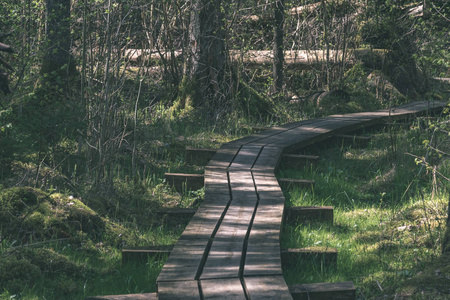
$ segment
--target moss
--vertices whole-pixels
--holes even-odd
[[[1,206],[0,215],[0,227],[3,228],[2,237],[17,241],[22,243],[49,238],[69,238],[76,237],[80,231],[85,233],[94,238],[97,238],[104,234],[105,221],[95,212],[78,199],[60,194],[54,194],[49,196],[45,193],[37,189],[29,188],[12,188],[4,190],[0,193],[0,202]]]
[[[429,295],[436,295],[442,297],[448,297],[450,291],[449,287],[450,269],[450,254],[445,254],[428,264],[424,271],[418,273],[410,279],[406,280],[401,287],[397,288],[395,292],[397,294],[404,295],[417,296],[425,294],[428,299],[435,299]],[[442,299],[449,299],[447,298],[439,298]]]
[[[36,206],[48,197],[45,193],[37,189],[29,187],[15,187],[0,191],[0,213],[16,215],[23,212],[23,210],[31,206]]]
[[[54,299],[63,299],[70,293],[74,293],[78,291],[82,288],[81,282],[92,276],[95,272],[84,265],[77,264],[71,261],[65,256],[50,249],[21,248],[0,257],[0,286],[5,288],[10,294],[19,294],[26,290],[39,289],[44,283],[46,287],[51,287]]]

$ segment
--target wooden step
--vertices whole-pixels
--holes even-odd
[[[85,300],[158,300],[158,295],[155,293],[146,293],[142,294],[132,294],[116,295],[98,296],[94,296],[86,297]]]
[[[122,263],[124,264],[132,262],[142,263],[146,263],[149,259],[153,259],[158,261],[168,256],[173,249],[173,245],[167,245],[165,246],[157,246],[135,249],[122,249]]]
[[[165,215],[169,217],[170,218],[180,219],[181,218],[190,218],[196,213],[197,209],[198,208],[167,208],[169,209],[164,209],[158,210],[157,214],[160,215]]]
[[[371,137],[369,136],[363,136],[344,134],[338,134],[334,137],[341,139],[344,144],[360,147],[366,147],[369,143],[371,141]]]
[[[316,164],[318,162],[319,156],[310,155],[292,154],[285,154],[283,155],[282,156],[282,162],[284,166],[285,169],[297,169],[302,167],[309,166]]]
[[[332,206],[296,206],[294,207],[287,207],[285,211],[286,211],[285,220],[288,222],[296,222],[300,221],[305,222],[328,222],[333,223],[334,215]]]
[[[356,290],[353,282],[349,281],[347,282],[323,283],[300,284],[289,286],[289,290],[294,300],[328,300],[332,299],[347,300],[354,300],[356,297]]]
[[[283,189],[289,189],[297,187],[300,188],[311,188],[314,186],[315,182],[314,180],[296,179],[288,178],[279,178],[278,181],[280,185]]]
[[[201,189],[204,185],[204,174],[194,174],[174,173],[165,173],[164,178],[165,176],[166,184],[172,187],[174,187],[177,192],[182,193],[186,191],[192,191]]]
[[[186,163],[196,165],[203,166],[207,164],[210,161],[217,151],[218,150],[212,149],[198,148],[186,147],[185,153],[185,157]]]
[[[337,265],[337,260],[338,252],[336,248],[326,247],[305,247],[307,248],[283,249],[281,251],[281,257],[284,264],[296,264],[300,260],[308,259],[312,258],[321,261],[323,260],[326,263],[330,265]]]
[[[292,285],[288,287],[291,294],[294,300],[328,300],[332,299],[347,300],[354,300],[356,297],[356,289],[352,281],[347,282],[323,283],[302,284]],[[145,300],[158,300],[158,293],[146,293],[144,294],[112,295],[104,296],[96,296],[86,297],[85,300]]]

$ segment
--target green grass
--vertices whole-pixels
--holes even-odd
[[[119,155],[114,170],[114,181],[109,185],[90,186],[89,182],[78,181],[79,193],[50,186],[42,186],[48,193],[31,190],[40,197],[51,194],[39,209],[28,203],[26,223],[28,230],[3,238],[0,247],[0,299],[68,299],[81,299],[90,295],[120,294],[154,292],[156,278],[164,263],[150,260],[141,265],[121,265],[120,249],[130,247],[174,244],[189,220],[170,220],[156,213],[162,207],[190,207],[203,198],[203,191],[178,193],[164,185],[163,172],[185,172],[202,173],[201,168],[186,165],[184,161],[185,146],[217,148],[223,143],[250,134],[249,123],[240,118],[232,119],[230,129],[210,128],[203,121],[153,116],[140,131],[142,142],[138,146],[140,165],[134,177],[131,173],[129,157]],[[433,186],[433,172],[428,168],[420,169],[412,155],[426,156],[428,149],[422,140],[432,140],[432,132],[418,119],[411,128],[395,127],[394,132],[387,130],[377,131],[368,147],[358,148],[337,142],[320,145],[304,150],[311,154],[320,155],[320,161],[316,168],[306,167],[300,170],[280,169],[278,176],[316,180],[315,189],[285,191],[288,205],[332,205],[335,209],[335,224],[284,224],[282,235],[282,248],[321,246],[336,247],[339,252],[337,266],[330,266],[319,260],[299,261],[294,265],[284,267],[284,274],[288,284],[352,280],[367,299],[382,294],[380,287],[393,293],[427,271],[427,267],[435,264],[440,251],[440,243],[444,229],[445,207],[448,196],[448,183],[440,180]],[[15,170],[17,178],[7,179],[13,181],[19,179],[32,184],[35,177],[33,167],[18,162]],[[432,144],[447,152],[448,140],[439,136],[440,144]],[[449,162],[439,164],[438,171],[449,176]],[[85,220],[97,225],[80,228],[79,223]],[[439,163],[439,158],[429,154],[430,162]],[[415,293],[408,287],[403,293]],[[20,220],[22,213],[12,214]],[[0,226],[3,237],[6,226]],[[432,197],[433,187],[439,187]],[[42,172],[52,171],[43,167]]]
[[[353,281],[358,289],[359,297],[369,299],[388,294],[397,295],[397,291],[412,278],[423,273],[426,267],[440,256],[442,239],[444,234],[450,183],[439,179],[433,185],[433,175],[417,166],[413,158],[406,153],[418,153],[419,157],[427,152],[422,142],[430,132],[414,127],[410,130],[396,129],[395,154],[391,149],[391,136],[388,130],[376,133],[368,147],[360,148],[344,145],[339,141],[308,149],[309,154],[320,155],[320,163],[315,167],[305,167],[301,170],[281,169],[279,176],[316,180],[313,190],[297,189],[285,191],[289,206],[334,206],[334,224],[318,223],[288,224],[283,227],[282,238],[282,248],[296,248],[316,246],[332,247],[338,249],[338,259],[336,267],[313,258],[284,267],[284,274],[288,284],[301,283]],[[438,169],[447,174],[448,168],[442,163]],[[447,140],[445,147],[449,146]]]

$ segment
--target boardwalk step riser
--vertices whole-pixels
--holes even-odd
[[[346,145],[350,145],[356,147],[367,147],[371,140],[371,137],[365,136],[348,135],[342,134],[340,134],[335,136],[338,140],[340,140],[342,144]]]
[[[282,189],[286,189],[287,190],[297,188],[311,188],[314,186],[315,182],[314,180],[294,179],[288,178],[279,178],[278,181]]]
[[[322,222],[333,223],[334,219],[334,212],[333,207],[329,206],[318,207],[318,206],[303,207],[299,206],[300,207],[290,207],[286,208],[285,213],[285,222],[291,223],[304,222]]]

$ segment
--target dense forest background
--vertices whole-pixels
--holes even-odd
[[[191,113],[212,125],[225,124],[231,119],[247,118],[257,122],[287,122],[290,117],[283,107],[286,102],[293,99],[301,104],[321,101],[320,93],[329,92],[340,103],[353,101],[360,106],[384,104],[394,105],[410,100],[430,98],[435,86],[432,78],[449,76],[448,29],[448,5],[445,0],[417,3],[412,1],[324,1],[315,3],[304,1],[194,1],[190,2],[176,1],[49,1],[14,1],[2,3],[2,41],[12,46],[16,53],[5,57],[14,71],[10,76],[10,94],[2,96],[2,174],[7,175],[11,170],[11,160],[37,152],[33,164],[76,168],[76,174],[95,183],[110,182],[117,159],[132,158],[122,166],[135,174],[144,167],[139,162],[140,128],[154,121],[158,107],[171,107],[173,117]],[[77,161],[63,153],[71,147],[77,147]],[[40,177],[37,172],[33,185],[39,185]]]
[[[117,249],[125,245],[156,244],[149,238],[130,234],[132,228],[162,228],[156,213],[162,202],[181,206],[202,196],[191,193],[181,200],[161,186],[164,171],[184,170],[182,157],[185,146],[219,147],[221,143],[250,133],[250,126],[269,126],[331,114],[380,109],[416,100],[448,100],[450,69],[450,3],[445,0],[412,1],[408,0],[222,0],[131,0],[9,0],[0,3],[0,115],[0,237],[1,241],[0,292],[5,297],[36,293],[31,279],[23,278],[25,268],[33,270],[27,276],[58,274],[56,265],[29,266],[30,261],[48,252],[27,252],[28,245],[67,242],[63,251],[51,250],[52,259],[78,277],[59,284],[62,291],[75,290],[84,295],[93,291],[80,291],[72,285],[80,278],[90,278],[92,270],[78,268],[61,255],[70,245],[92,243],[89,247],[99,250],[99,241]],[[180,228],[151,235],[176,235]],[[22,261],[21,269],[10,268]],[[2,277],[6,270],[16,270]],[[83,225],[71,226],[71,222]]]

